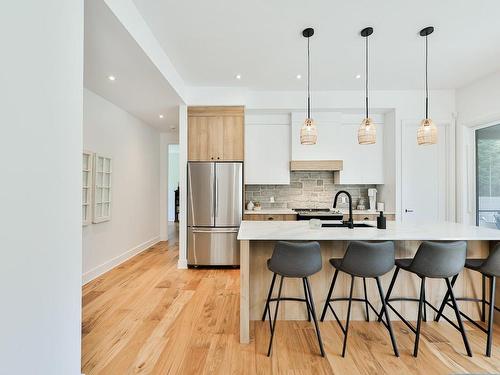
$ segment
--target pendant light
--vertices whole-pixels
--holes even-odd
[[[301,144],[306,145],[312,145],[316,144],[317,140],[317,130],[314,121],[311,117],[310,98],[310,39],[314,34],[314,28],[307,28],[303,30],[302,34],[307,40],[307,100],[307,117],[305,120],[300,132],[300,140]]]
[[[369,71],[368,64],[368,38],[373,32],[373,27],[368,27],[361,30],[360,35],[365,38],[365,117],[362,122],[358,130],[358,143],[362,145],[376,144],[376,127],[372,120],[369,116],[368,95],[368,75]]]
[[[423,119],[420,126],[417,131],[417,139],[418,145],[429,145],[437,143],[437,128],[433,121],[429,117],[429,106],[428,83],[428,36],[434,31],[434,27],[430,26],[425,28],[420,31],[420,36],[425,37],[425,93],[426,97],[425,102],[425,119]]]

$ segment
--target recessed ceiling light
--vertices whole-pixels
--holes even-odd
[[[163,113],[162,115],[161,113],[159,116],[160,119],[163,119],[164,117]]]
[[[241,74],[236,74],[235,77],[237,80],[241,80],[242,77]]]
[[[109,77],[108,75],[108,79],[111,81],[115,81],[116,79],[116,77],[112,75],[110,75]]]
[[[358,73],[355,77],[356,79],[360,79],[361,77],[360,73],[359,75]]]
[[[297,79],[301,79],[302,78],[301,74],[297,74],[296,77]]]

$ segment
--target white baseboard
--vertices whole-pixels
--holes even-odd
[[[179,259],[178,262],[178,269],[187,269],[188,267],[187,263],[187,259]]]
[[[102,264],[84,273],[82,277],[82,284],[84,285],[89,282],[122,263],[145,250],[154,245],[160,241],[160,236],[156,236],[149,240],[142,243],[118,256],[109,260]]]

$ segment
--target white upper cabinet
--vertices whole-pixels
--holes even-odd
[[[377,131],[377,136],[376,143],[372,145],[359,145],[357,138],[357,132],[363,116],[355,115],[344,115],[342,119],[342,123],[339,130],[341,135],[344,158],[343,169],[340,173],[340,183],[345,184],[384,184],[384,119],[382,115],[372,115]]]
[[[273,185],[286,184],[290,183],[290,114],[271,114],[251,113],[245,114],[245,151],[244,166],[245,184],[268,184]]]
[[[377,142],[373,145],[359,145],[357,139],[357,130],[363,118],[363,114],[343,114],[339,112],[319,112],[314,115],[318,133],[318,139],[316,145],[300,145],[300,129],[304,120],[304,112],[293,112],[292,117],[292,151],[291,160],[343,160],[343,169],[340,173],[340,184],[384,184],[384,116],[380,114],[375,114],[371,116],[377,127]]]

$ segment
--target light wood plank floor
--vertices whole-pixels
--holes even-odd
[[[468,334],[474,356],[471,360],[466,356],[459,333],[445,323],[424,323],[419,356],[416,360],[411,356],[414,336],[400,323],[395,323],[396,334],[401,354],[401,358],[394,357],[387,332],[383,326],[375,322],[353,322],[350,328],[347,358],[341,358],[342,335],[335,322],[321,323],[321,330],[327,354],[326,359],[320,358],[313,326],[307,322],[278,322],[272,358],[266,357],[269,334],[268,323],[256,322],[251,327],[255,339],[248,345],[239,345],[238,338],[239,270],[178,270],[176,266],[178,257],[177,244],[175,240],[170,243],[161,242],[83,287],[83,335],[82,372],[87,375],[97,374],[304,374],[426,374],[477,373],[500,373],[500,327],[496,326],[495,345],[491,359],[484,356],[485,335],[468,325]]]

